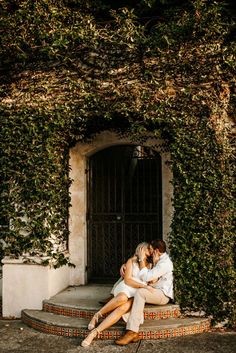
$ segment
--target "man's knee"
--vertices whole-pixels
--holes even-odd
[[[146,293],[147,289],[145,288],[140,288],[136,291],[135,296],[136,298],[140,298],[146,300]]]

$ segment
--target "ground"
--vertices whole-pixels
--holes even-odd
[[[96,341],[88,348],[84,348],[80,347],[81,338],[69,338],[45,334],[28,327],[19,320],[0,320],[0,353],[70,353],[89,352],[118,353],[122,352],[129,353],[168,353],[172,352],[177,353],[235,353],[236,349],[236,331],[214,331],[207,333],[175,338],[160,340],[141,341],[138,343],[134,343],[124,347],[116,346],[113,341]]]

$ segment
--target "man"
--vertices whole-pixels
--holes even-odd
[[[148,283],[147,288],[141,288],[136,291],[130,315],[126,327],[127,331],[123,337],[122,337],[114,342],[118,345],[125,345],[139,340],[139,327],[143,320],[143,315],[145,303],[160,305],[164,305],[168,303],[170,299],[173,299],[173,265],[169,256],[166,252],[166,243],[162,240],[154,240],[151,244],[153,248],[153,268],[149,270],[145,266],[145,257],[143,252],[139,259],[141,271],[140,272],[140,279]]]

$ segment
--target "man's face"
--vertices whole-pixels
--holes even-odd
[[[154,249],[153,249],[152,245],[148,245],[150,246],[148,247],[150,256],[154,255],[153,254]]]
[[[161,254],[159,250],[160,249],[156,249],[154,250],[153,251],[153,255],[152,253],[153,258],[153,262],[156,263],[158,262]]]

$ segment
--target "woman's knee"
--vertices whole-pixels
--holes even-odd
[[[123,293],[119,293],[116,297],[117,302],[121,305],[126,303],[128,301],[128,297]]]

